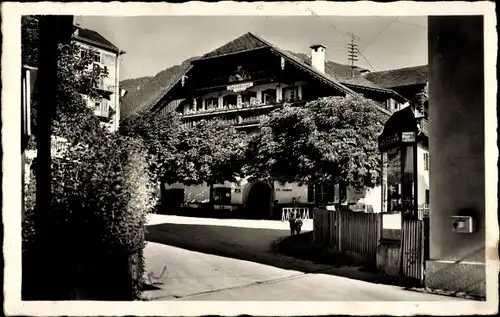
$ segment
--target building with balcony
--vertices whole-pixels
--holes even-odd
[[[261,119],[271,112],[287,103],[299,107],[309,101],[328,96],[344,96],[361,94],[377,103],[376,108],[388,117],[394,112],[402,108],[409,101],[395,90],[379,86],[362,75],[362,70],[325,60],[326,48],[323,44],[310,46],[310,55],[289,52],[251,33],[247,33],[195,60],[179,74],[173,84],[166,88],[158,102],[153,103],[149,110],[161,113],[173,111],[180,112],[183,123],[192,125],[201,120],[222,119],[234,124],[236,128],[250,133],[258,131]],[[244,206],[250,209],[252,197],[263,202],[257,208],[272,211],[272,201],[287,205],[294,197],[300,203],[339,203],[339,189],[336,185],[321,185],[299,186],[295,184],[264,184],[259,182],[249,183],[244,179],[237,184],[227,183],[213,186],[215,192],[224,192],[224,195],[210,195],[208,186],[186,186],[179,184],[164,184],[163,188],[167,191],[174,191],[178,194],[165,193],[169,197],[177,196],[176,201],[197,205],[209,201],[210,197],[224,197],[221,206]],[[370,193],[347,189],[347,201],[354,204],[362,200],[376,212],[381,206],[381,191],[377,189]]]
[[[90,51],[93,59],[92,70],[98,79],[94,82],[94,86],[102,98],[99,100],[93,100],[84,96],[89,106],[93,108],[96,115],[102,120],[102,124],[106,126],[111,131],[117,131],[119,126],[121,90],[119,84],[120,58],[125,52],[121,50],[110,42],[100,34],[92,30],[82,28],[77,25],[75,28],[74,41],[82,48],[82,54],[84,50]]]

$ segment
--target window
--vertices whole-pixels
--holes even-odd
[[[282,92],[283,96],[282,96],[284,101],[293,101],[298,100],[298,87],[296,86],[292,86],[284,88]]]
[[[384,212],[394,212],[401,211],[402,203],[401,189],[402,185],[401,164],[401,154],[400,149],[396,148],[390,150],[383,154],[383,173],[382,177],[384,194],[383,199]]]
[[[98,52],[92,51],[91,54],[92,59],[94,62],[101,63],[101,54]]]
[[[223,97],[223,106],[226,107],[233,107],[237,105],[237,95],[228,95]]]
[[[247,104],[256,104],[257,102],[257,93],[253,91],[249,91],[242,93],[242,103]]]
[[[262,92],[262,99],[265,104],[274,104],[276,101],[276,90],[274,89],[268,89]]]
[[[214,203],[220,205],[230,205],[231,203],[231,188],[227,187],[216,187],[214,188],[213,189],[213,195]]]
[[[218,99],[216,98],[209,98],[205,100],[206,109],[212,109],[217,108],[218,104]]]
[[[203,103],[201,98],[197,98],[196,101],[196,109],[193,110],[199,111],[202,110],[203,106]]]
[[[399,103],[394,100],[390,98],[391,99],[386,100],[386,109],[391,111],[394,110],[394,111],[399,110]]]
[[[425,153],[423,154],[424,162],[424,171],[429,171],[429,153]]]
[[[309,202],[320,203],[334,203],[335,201],[335,186],[332,184],[316,184],[312,185],[308,185],[308,200]]]

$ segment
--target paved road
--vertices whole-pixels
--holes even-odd
[[[278,301],[282,300],[305,301],[317,300],[374,301],[440,301],[459,300],[452,298],[418,293],[404,290],[399,287],[362,281],[334,275],[339,274],[346,276],[356,270],[348,268],[333,268],[287,257],[278,256],[271,251],[271,244],[274,240],[288,235],[285,224],[278,222],[253,221],[216,220],[163,216],[155,215],[151,220],[149,229],[148,244],[145,251],[146,261],[146,270],[154,275],[151,279],[157,289],[146,291],[145,295],[153,299],[160,300],[260,300]],[[226,255],[225,257],[212,254]],[[166,266],[165,273],[161,274]],[[193,251],[198,250],[205,253]]]

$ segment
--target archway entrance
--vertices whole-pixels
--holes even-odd
[[[262,182],[259,182],[252,185],[248,193],[247,206],[248,211],[251,217],[256,218],[262,219],[270,217],[271,200],[272,196],[272,191],[271,187],[267,184]]]

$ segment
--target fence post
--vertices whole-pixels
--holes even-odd
[[[313,218],[313,244],[317,244],[317,227],[316,220],[317,219]]]
[[[377,245],[382,238],[383,230],[383,215],[384,214],[380,213],[375,216],[377,216],[376,220],[377,226]]]
[[[335,233],[338,237],[337,241],[338,245],[338,252],[342,252],[342,242],[343,244],[342,238],[342,234],[341,236],[343,222],[342,215],[343,217],[342,211],[339,210],[337,213],[337,222],[336,231]]]

